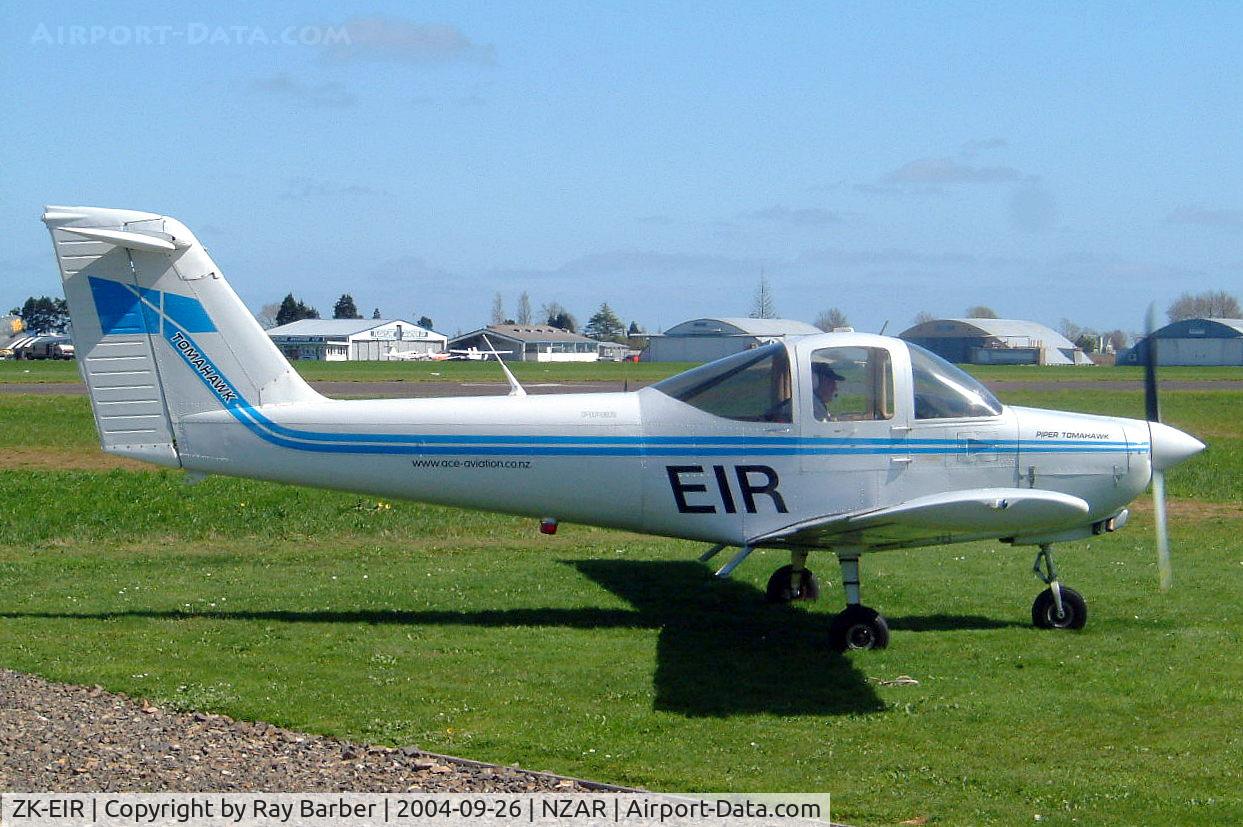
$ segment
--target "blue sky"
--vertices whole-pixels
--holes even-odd
[[[386,316],[430,316],[448,334],[484,324],[497,289],[511,311],[524,288],[535,305],[558,300],[584,321],[602,301],[653,331],[699,315],[747,315],[761,271],[768,276],[780,315],[809,321],[827,307],[839,306],[859,329],[904,329],[918,311],[953,317],[984,303],[1006,316],[1134,331],[1150,301],[1162,309],[1181,292],[1243,287],[1243,3],[880,3],[680,4],[428,3],[190,5],[129,3],[31,4],[0,0],[0,304],[60,290],[47,237],[37,216],[43,203],[86,204],[151,210],[179,217],[204,240],[239,294],[255,309],[291,291],[329,316],[335,297],[350,291],[365,314],[378,305]]]

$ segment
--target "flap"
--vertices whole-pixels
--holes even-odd
[[[946,542],[968,536],[1001,537],[1038,530],[1067,527],[1080,523],[1088,514],[1089,506],[1083,499],[1058,492],[1015,488],[993,488],[940,493],[917,498],[885,508],[818,517],[800,522],[752,539],[751,545],[784,545],[829,547],[847,542],[868,546],[916,545],[920,542]]]

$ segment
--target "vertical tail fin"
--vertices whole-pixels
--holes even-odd
[[[88,389],[103,450],[172,467],[181,465],[177,450],[178,424],[185,416],[238,404],[280,404],[320,399],[285,359],[222,276],[219,269],[193,234],[176,219],[145,212],[85,207],[47,207],[43,219],[51,233],[71,318],[79,367]]]

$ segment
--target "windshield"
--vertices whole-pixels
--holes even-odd
[[[936,355],[915,344],[908,343],[911,359],[914,390],[914,410],[916,419],[925,419],[996,416],[1002,412],[1002,405],[986,387],[973,377]]]
[[[687,371],[655,384],[651,387],[710,414],[736,420],[778,422],[788,423],[792,421],[791,387],[789,361],[782,344],[771,344],[742,352]]]

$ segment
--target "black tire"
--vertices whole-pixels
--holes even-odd
[[[889,640],[889,630],[885,619],[873,609],[860,605],[849,606],[835,617],[830,629],[830,644],[837,653],[853,649],[882,649],[887,647]]]
[[[1060,586],[1060,592],[1064,615],[1059,619],[1051,587],[1040,593],[1035,600],[1032,607],[1032,622],[1037,628],[1078,630],[1083,628],[1087,619],[1087,608],[1085,600],[1077,591],[1065,586]]]
[[[795,589],[792,585],[793,566],[787,565],[775,571],[768,581],[766,592],[766,598],[769,603],[780,604],[789,603],[793,601],[813,601],[818,599],[820,590],[818,581],[814,574],[808,569],[803,569],[800,588]]]

